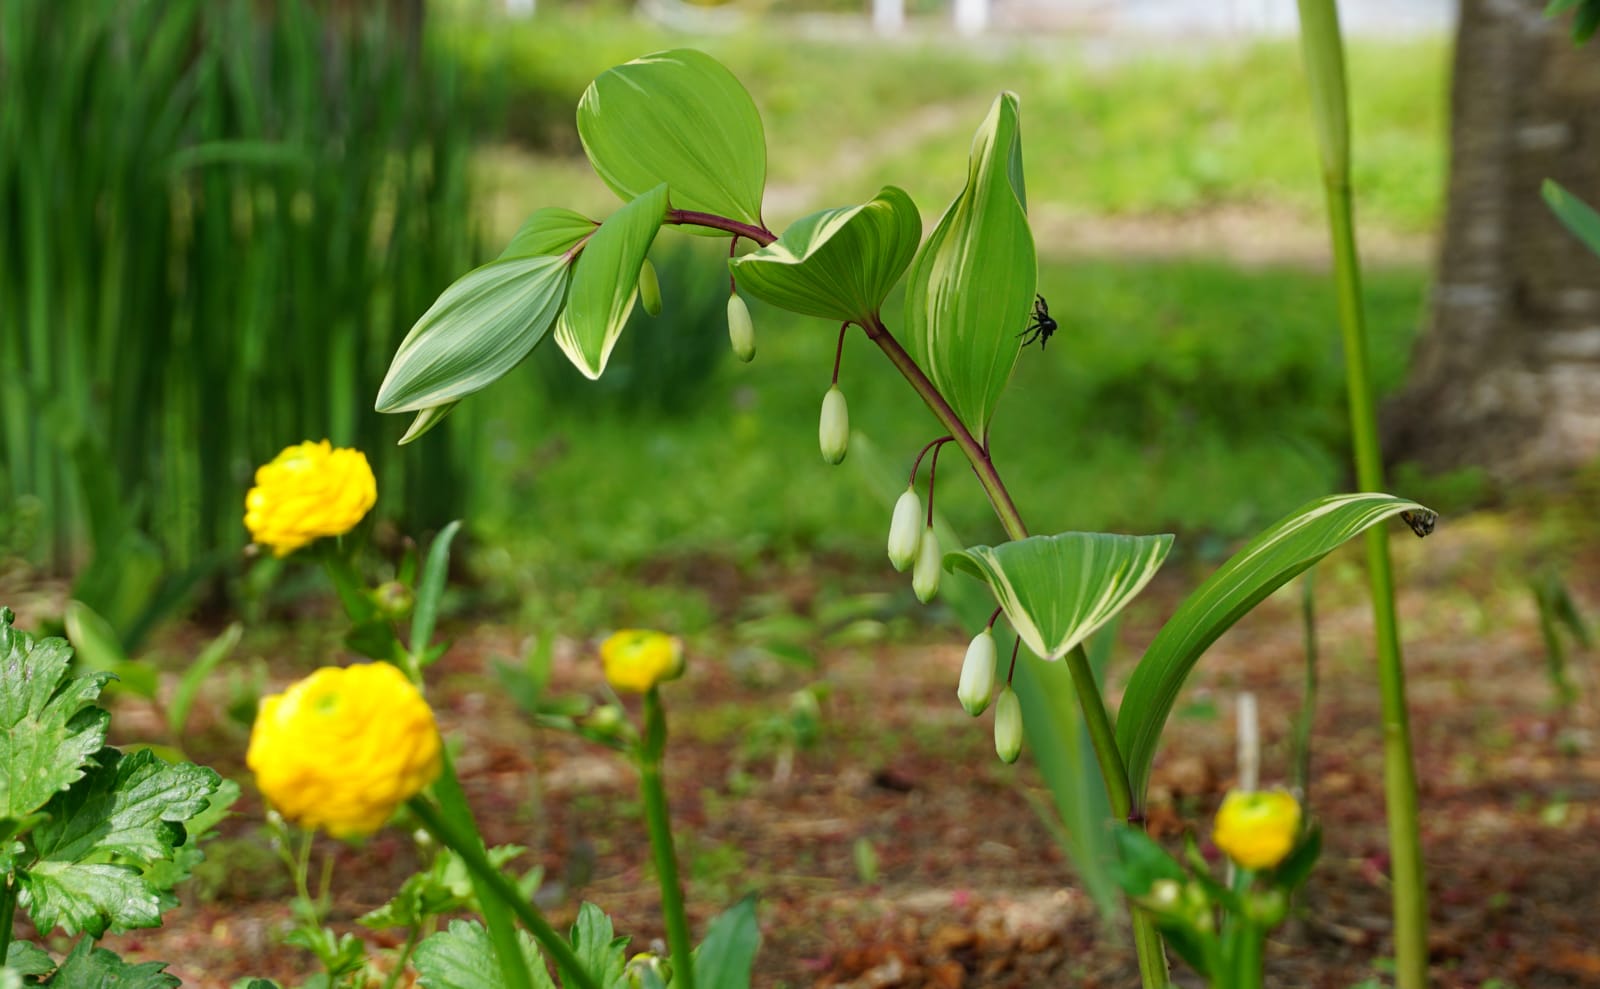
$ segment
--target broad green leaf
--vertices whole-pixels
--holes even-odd
[[[630,938],[615,935],[611,919],[602,909],[590,902],[584,902],[571,930],[571,944],[577,959],[596,984],[602,987],[610,987],[622,980],[626,965],[625,949]]]
[[[99,765],[68,791],[57,796],[46,808],[53,818],[33,831],[33,844],[41,859],[71,863],[115,857],[141,864],[169,858],[186,837],[184,823],[207,808],[209,797],[217,790],[221,779],[214,771],[187,763],[169,765],[145,749],[126,756],[108,747],[95,756]]]
[[[65,676],[72,653],[66,642],[60,639],[35,640],[13,627],[14,614],[8,608],[0,608],[0,819],[17,819],[32,813],[84,776],[85,764],[103,745],[110,713],[92,706],[110,674],[102,673],[73,677]]]
[[[85,932],[97,937],[109,930],[115,932],[160,926],[163,903],[162,895],[131,868],[107,863],[80,863],[60,861],[41,861],[17,874],[21,891],[19,901],[39,930],[48,931],[58,926],[69,935]]]
[[[571,210],[546,206],[536,211],[523,224],[496,260],[505,260],[524,257],[565,255],[596,230],[599,224],[595,221]]]
[[[94,946],[90,939],[84,938],[77,943],[50,981],[50,986],[59,986],[65,989],[175,989],[182,984],[178,978],[163,971],[169,963],[156,961],[133,964],[124,961],[112,951]]]
[[[450,546],[461,526],[460,519],[447,524],[438,534],[431,545],[416,596],[411,632],[410,649],[418,657],[424,656],[433,636],[436,619],[448,572]]]
[[[694,968],[697,989],[746,989],[750,986],[753,962],[761,940],[757,919],[755,897],[751,894],[712,920],[705,939],[695,951]]]
[[[55,968],[55,963],[48,953],[41,948],[28,941],[13,941],[8,947],[4,961],[4,965],[21,975],[32,976],[45,974]]]
[[[1004,543],[997,547],[977,546],[945,554],[944,567],[963,570],[987,582],[1018,636],[1035,655],[1051,662],[1062,658],[1117,613],[1144,588],[1162,564],[1172,544],[1172,535],[1134,536],[1099,533],[1065,533]]]
[[[431,935],[418,946],[413,959],[421,985],[427,989],[507,989],[507,984],[499,968],[493,944],[485,928],[475,921],[450,921],[448,930]],[[517,938],[536,989],[555,989],[535,941],[527,932],[518,930]]]
[[[905,312],[908,351],[980,442],[1009,379],[1020,349],[1020,334],[1029,326],[1038,276],[1035,249],[1026,214],[1017,100],[1014,94],[1002,93],[974,137],[966,187],[949,207],[913,261],[908,279]]]
[[[660,184],[613,213],[591,237],[575,264],[566,304],[555,327],[554,339],[574,365],[591,380],[599,378],[634,306],[640,269],[660,228],[667,208],[668,188]]]
[[[376,411],[393,413],[419,411],[447,404],[479,391],[501,377],[527,356],[555,322],[565,294],[570,265],[565,257],[542,255],[497,260],[472,271],[451,285],[413,327],[398,349],[377,397]]]
[[[1542,186],[1542,195],[1547,204],[1561,222],[1594,254],[1600,255],[1600,215],[1593,209],[1554,180],[1546,179]]]
[[[759,227],[766,168],[766,152],[762,122],[750,95],[725,67],[704,53],[686,48],[651,54],[606,71],[592,82],[580,100],[577,117],[579,135],[596,173],[623,200],[633,200],[663,183],[671,188],[673,208],[717,214]]]
[[[107,620],[81,601],[73,600],[64,609],[63,622],[68,639],[80,664],[90,670],[112,674],[119,681],[115,686],[146,699],[154,698],[158,685],[158,675],[150,664],[132,660],[127,656],[117,632]]]
[[[879,311],[882,302],[911,262],[921,236],[921,220],[914,203],[904,191],[888,185],[873,200],[862,205],[825,210],[795,221],[774,243],[730,262],[740,287],[767,303],[798,313],[864,324]]]
[[[1427,511],[1417,503],[1375,492],[1330,496],[1309,503],[1262,532],[1188,596],[1156,635],[1128,681],[1117,720],[1117,742],[1128,767],[1135,807],[1141,805],[1161,733],[1185,680],[1205,649],[1268,595],[1355,535],[1404,511]]]

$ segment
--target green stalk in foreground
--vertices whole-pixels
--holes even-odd
[[[645,727],[639,754],[639,764],[646,819],[662,897],[662,906],[673,970],[673,985],[679,989],[695,989],[693,948],[686,916],[662,773],[662,765],[666,736],[666,719],[657,688],[653,687],[644,696]]]
[[[1322,163],[1332,242],[1358,485],[1363,492],[1384,490],[1374,399],[1370,380],[1359,268],[1351,204],[1348,125],[1343,48],[1335,0],[1299,0],[1302,42]],[[1421,989],[1427,984],[1427,903],[1419,834],[1417,785],[1409,728],[1387,532],[1376,526],[1365,533],[1377,645],[1384,737],[1385,788],[1392,868],[1396,981],[1399,989]]]

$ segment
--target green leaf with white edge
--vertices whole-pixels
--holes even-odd
[[[485,928],[476,921],[450,921],[446,931],[433,934],[418,945],[413,960],[421,985],[427,989],[508,989],[496,957],[494,946]],[[535,989],[557,989],[549,975],[534,939],[526,931],[517,930],[517,938]]]
[[[748,895],[712,920],[705,938],[695,951],[693,965],[698,989],[747,989],[750,985],[754,959],[761,940],[754,896]]]
[[[570,271],[569,260],[559,254],[500,259],[471,271],[449,287],[413,327],[399,347],[377,397],[376,411],[391,413],[420,411],[448,404],[487,387],[521,362],[546,335],[560,313]]]
[[[1059,660],[1115,615],[1142,590],[1159,569],[1172,546],[1172,534],[1144,536],[1071,532],[1004,543],[997,547],[977,546],[945,554],[945,568],[965,571],[986,582],[1023,643],[1041,660]]]
[[[1020,336],[1030,322],[1037,280],[1037,257],[1026,213],[1017,99],[1013,93],[1002,93],[974,137],[966,187],[951,204],[911,264],[905,306],[907,349],[963,422],[981,442],[1020,352]]]
[[[82,778],[91,756],[102,748],[110,714],[93,705],[110,674],[100,673],[75,677],[66,676],[72,653],[64,639],[47,639],[39,641],[13,627],[14,616],[10,609],[0,607],[0,819],[18,819],[37,811],[56,795]]]
[[[710,213],[759,226],[766,171],[766,151],[762,121],[748,92],[723,65],[701,51],[678,49],[651,54],[608,70],[591,83],[578,104],[577,121],[580,138],[597,175],[622,199],[632,201],[663,182],[671,188],[673,204],[676,209]]]
[[[668,198],[667,186],[659,185],[636,198],[606,219],[590,238],[574,268],[565,306],[555,327],[554,339],[574,365],[590,379],[599,379],[634,306],[640,270],[664,219]]]
[[[424,657],[432,638],[447,577],[451,543],[461,528],[461,520],[454,520],[442,529],[431,544],[416,595],[411,631],[410,648],[414,656]]]
[[[1542,195],[1548,206],[1565,227],[1573,234],[1594,254],[1600,255],[1600,214],[1554,180],[1546,179],[1542,186]]]
[[[505,260],[524,257],[564,255],[571,251],[598,228],[598,222],[571,210],[554,207],[545,207],[534,212],[519,229],[496,260]]]
[[[66,958],[48,984],[66,989],[175,989],[182,984],[178,978],[164,971],[168,963],[158,961],[133,964],[125,961],[110,950],[94,946],[90,939],[86,938],[79,941]]]
[[[922,232],[920,216],[912,199],[900,188],[885,186],[873,200],[857,206],[823,210],[793,222],[773,244],[729,262],[740,287],[765,302],[797,313],[864,324],[876,313],[915,255]]]
[[[453,401],[441,405],[433,406],[418,411],[413,421],[396,445],[407,445],[424,435],[445,419],[458,405],[460,401]]]
[[[11,969],[21,975],[30,976],[44,975],[55,967],[55,963],[47,952],[30,941],[12,941],[8,947],[3,966]]]
[[[590,902],[584,902],[571,930],[570,942],[576,957],[592,980],[603,989],[623,982],[626,965],[625,949],[630,939],[625,936],[616,936],[611,919],[602,909]],[[564,982],[570,985],[570,978],[564,978]]]
[[[53,818],[33,831],[33,845],[42,860],[66,862],[105,861],[112,857],[142,865],[170,857],[186,838],[185,822],[207,809],[210,796],[218,789],[221,779],[214,771],[188,763],[166,764],[147,749],[125,755],[109,747],[96,755],[97,767],[66,792],[58,795],[46,808]]]
[[[1313,501],[1263,531],[1191,593],[1153,639],[1127,683],[1117,720],[1118,745],[1127,764],[1135,807],[1141,806],[1163,728],[1188,675],[1205,650],[1230,627],[1266,597],[1345,542],[1374,525],[1406,511],[1427,511],[1415,502],[1380,493],[1334,495]]]
[[[48,930],[59,927],[70,936],[84,931],[97,938],[109,930],[115,932],[160,926],[163,896],[133,869],[109,863],[82,863],[59,861],[40,861],[18,874],[21,893],[19,901],[39,930]]]

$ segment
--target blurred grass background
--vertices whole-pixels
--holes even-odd
[[[626,603],[594,591],[599,577],[638,579],[653,561],[715,557],[740,567],[822,553],[842,566],[877,568],[886,515],[855,476],[826,468],[816,453],[815,420],[831,367],[835,328],[757,307],[758,360],[748,367],[726,359],[724,258],[669,231],[655,249],[668,311],[655,321],[637,315],[602,383],[585,383],[548,346],[416,447],[392,447],[405,423],[369,411],[395,343],[445,284],[494,250],[533,208],[559,204],[602,216],[616,205],[581,157],[572,110],[588,79],[613,64],[661,48],[694,44],[723,59],[752,92],[768,125],[770,226],[822,207],[860,201],[891,181],[911,191],[930,224],[960,185],[972,131],[998,89],[1022,94],[1029,203],[1041,241],[1040,285],[1062,327],[1047,351],[1027,349],[993,431],[996,460],[1037,529],[1176,530],[1202,556],[1316,495],[1344,485],[1345,424],[1332,295],[1316,265],[1243,263],[1176,233],[1190,218],[1237,210],[1268,257],[1283,239],[1320,248],[1320,189],[1297,52],[1291,41],[1199,47],[1181,57],[1042,38],[963,44],[952,39],[792,38],[761,19],[736,34],[687,38],[607,4],[542,3],[537,18],[512,21],[465,2],[431,6],[421,44],[374,19],[327,25],[300,4],[18,0],[0,22],[0,345],[8,371],[0,433],[0,554],[78,576],[78,593],[126,631],[232,563],[246,537],[238,518],[252,468],[291,442],[324,436],[365,449],[380,472],[380,514],[416,536],[468,513],[483,577],[562,629],[617,620]],[[1378,382],[1399,383],[1426,297],[1426,238],[1438,220],[1444,176],[1447,44],[1420,41],[1352,46],[1357,183],[1364,232],[1410,245],[1368,279]],[[842,379],[855,425],[904,462],[934,433],[934,421],[863,340],[851,340]],[[972,539],[997,537],[975,482],[946,470],[939,506]],[[1110,222],[1143,231],[1126,252]]]

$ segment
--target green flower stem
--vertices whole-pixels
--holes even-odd
[[[969,431],[940,392],[877,316],[862,328],[913,388],[965,453],[1010,540],[1027,539],[1028,529],[985,447]],[[1131,790],[1126,769],[1103,698],[1088,668],[1087,659],[1081,647],[1069,661],[1073,666],[1073,678],[1114,814],[1126,821],[1132,806]],[[1168,984],[1167,965],[1159,932],[1143,910],[1131,909],[1135,945],[1144,989],[1164,989]],[[717,216],[669,211],[667,223],[688,223],[737,233],[765,246],[777,239],[773,233]]]
[[[662,766],[666,737],[666,719],[657,688],[652,687],[644,696],[645,727],[639,754],[642,793],[649,836],[656,864],[673,970],[673,985],[678,989],[694,989],[694,962],[692,941],[686,916],[662,773]]]
[[[13,935],[13,926],[16,903],[19,892],[13,876],[7,875],[0,883],[0,966],[5,962]]]
[[[426,813],[417,809],[425,802],[418,796],[408,804],[436,839],[459,854],[468,867],[471,880],[507,989],[534,989],[523,957],[512,914],[522,897],[498,870],[489,865],[483,851],[484,843],[477,829],[448,752],[442,751],[441,774],[432,787],[441,807],[436,811],[432,805],[426,805]],[[428,822],[430,815],[448,830],[443,833]],[[486,873],[474,866],[475,859],[488,869]],[[509,900],[502,887],[510,889]]]
[[[1236,926],[1227,935],[1228,944],[1227,959],[1228,971],[1218,973],[1214,986],[1218,989],[1261,989],[1263,981],[1265,931],[1259,925],[1242,918],[1236,918]]]
[[[400,976],[403,972],[422,936],[422,924],[418,923],[411,926],[405,942],[389,974],[385,980],[382,989],[395,989]]]
[[[600,989],[591,975],[584,968],[572,949],[505,875],[488,860],[480,838],[472,828],[463,829],[440,808],[420,797],[414,797],[406,804],[429,833],[460,856],[473,878],[475,887],[491,894],[478,896],[487,921],[491,901],[510,908],[556,962],[563,974],[566,986],[576,989]],[[532,982],[513,927],[508,946],[491,926],[490,930],[506,981],[520,989],[531,987]]]
[[[1313,117],[1321,151],[1347,378],[1348,401],[1358,483],[1363,491],[1383,491],[1384,484],[1373,391],[1370,379],[1358,256],[1352,213],[1343,46],[1334,0],[1300,0],[1303,47],[1313,103]],[[1427,902],[1419,833],[1417,782],[1408,721],[1403,668],[1387,532],[1375,526],[1365,534],[1376,635],[1384,738],[1385,788],[1392,869],[1396,980],[1399,989],[1422,989],[1427,983]]]

